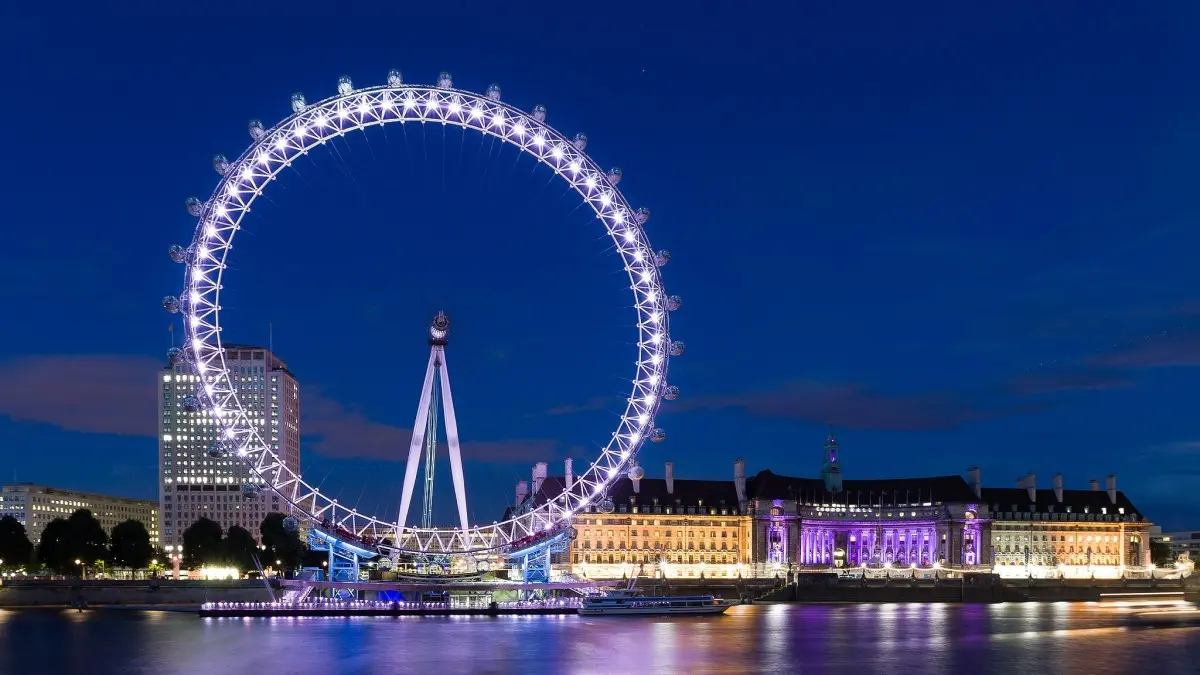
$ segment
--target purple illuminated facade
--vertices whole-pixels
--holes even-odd
[[[831,436],[825,446],[821,479],[780,476],[765,469],[749,480],[749,511],[753,516],[752,536],[753,558],[771,565],[817,568],[870,566],[971,567],[991,565],[988,508],[981,500],[978,485],[970,485],[960,476],[875,480],[842,480],[837,443]]]

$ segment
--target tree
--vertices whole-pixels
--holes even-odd
[[[66,574],[77,570],[70,547],[70,526],[65,518],[55,518],[44,527],[36,551],[37,560],[40,565],[57,573]]]
[[[43,530],[41,540],[37,547],[37,559],[41,565],[61,574],[72,574],[81,572],[80,565],[74,562],[79,559],[83,565],[92,566],[105,561],[108,555],[108,537],[98,520],[86,509],[79,509],[66,519],[57,518],[48,523]]]
[[[285,569],[294,569],[300,566],[307,548],[299,538],[296,532],[289,533],[284,527],[285,515],[274,511],[266,516],[260,526],[261,542],[265,546],[264,559],[272,564],[277,560],[281,561],[281,566]]]
[[[253,557],[258,549],[258,544],[250,532],[239,526],[234,525],[230,527],[222,543],[224,558],[228,563],[239,570],[244,571],[255,568]]]
[[[5,516],[0,519],[0,568],[20,568],[29,564],[32,560],[33,546],[28,537],[25,527],[12,516]]]
[[[201,517],[186,529],[182,535],[183,543],[183,558],[182,563],[185,568],[191,569],[222,562],[223,554],[221,545],[222,541],[222,530],[219,524],[205,517]]]
[[[86,565],[94,565],[106,561],[108,557],[108,536],[101,524],[88,509],[78,509],[67,519],[71,553]]]
[[[154,552],[149,533],[142,521],[130,519],[119,524],[113,528],[110,547],[111,555],[114,566],[126,567],[136,569],[146,568],[154,557]]]
[[[1173,555],[1169,544],[1161,541],[1152,541],[1150,545],[1151,557],[1152,562],[1156,565],[1169,565],[1175,563],[1175,558]]]

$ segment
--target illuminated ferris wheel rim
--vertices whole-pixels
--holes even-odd
[[[328,521],[360,537],[393,538],[388,548],[399,551],[463,553],[486,551],[553,530],[585,506],[600,504],[611,484],[627,470],[639,471],[633,459],[646,439],[662,440],[663,432],[653,426],[662,397],[674,398],[679,390],[666,384],[668,357],[683,353],[683,343],[670,341],[667,314],[679,306],[679,297],[665,295],[659,269],[670,257],[665,251],[654,253],[642,227],[650,212],[633,208],[616,186],[622,175],[616,168],[606,173],[584,152],[587,140],[581,133],[572,140],[545,123],[545,108],[538,106],[529,114],[500,101],[500,88],[493,84],[484,95],[454,88],[446,72],[434,86],[404,84],[393,70],[386,85],[355,90],[346,76],[339,81],[338,94],[309,106],[299,94],[293,96],[293,114],[269,129],[256,120],[249,123],[253,144],[234,161],[215,156],[214,167],[222,177],[208,202],[189,199],[188,210],[199,218],[193,241],[186,251],[173,247],[172,257],[186,265],[184,296],[163,300],[168,309],[184,312],[185,349],[170,356],[176,362],[191,361],[200,380],[196,399],[198,413],[213,418],[220,432],[212,451],[241,458],[261,482],[285,498],[297,511],[317,521]],[[393,122],[441,123],[472,129],[510,143],[552,169],[589,203],[613,240],[631,280],[639,335],[637,369],[625,413],[597,459],[562,493],[503,522],[468,528],[405,528],[341,505],[291,471],[264,438],[266,420],[253,420],[241,402],[226,362],[220,336],[219,302],[226,257],[242,219],[269,182],[306,152],[345,133]]]

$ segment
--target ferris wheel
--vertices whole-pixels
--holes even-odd
[[[183,293],[163,299],[164,308],[183,317],[185,343],[167,353],[173,364],[189,364],[200,381],[196,392],[182,400],[183,411],[211,418],[219,433],[208,454],[243,461],[254,478],[241,488],[248,497],[268,488],[281,496],[298,516],[326,523],[384,553],[481,554],[562,530],[576,513],[588,507],[611,508],[607,489],[626,472],[640,473],[634,458],[645,441],[664,441],[666,432],[654,425],[661,401],[677,398],[680,389],[667,383],[668,359],[683,354],[685,344],[671,339],[667,314],[681,307],[681,297],[665,293],[661,273],[671,254],[651,247],[643,227],[650,215],[648,208],[632,208],[617,186],[623,177],[619,168],[604,171],[585,152],[588,140],[583,132],[569,138],[546,123],[547,108],[537,104],[530,114],[501,101],[501,88],[493,83],[483,95],[456,88],[449,73],[440,73],[435,86],[406,84],[399,71],[391,70],[385,85],[356,89],[349,77],[339,78],[336,95],[311,104],[299,92],[291,97],[292,114],[268,129],[260,120],[249,121],[250,146],[233,161],[217,154],[212,166],[221,177],[207,202],[189,197],[185,207],[198,221],[190,246],[172,245],[169,257],[185,267]],[[625,412],[596,459],[560,495],[526,508],[503,522],[468,527],[407,527],[400,521],[381,519],[339,503],[285,464],[241,401],[222,344],[221,297],[231,244],[252,204],[296,159],[343,135],[390,123],[435,123],[467,128],[510,144],[547,166],[582,197],[612,240],[630,280],[636,316],[638,357]]]

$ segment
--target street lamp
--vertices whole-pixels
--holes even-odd
[[[80,567],[80,577],[82,581],[85,577],[85,570],[82,561],[79,559],[75,559],[75,564]]]

